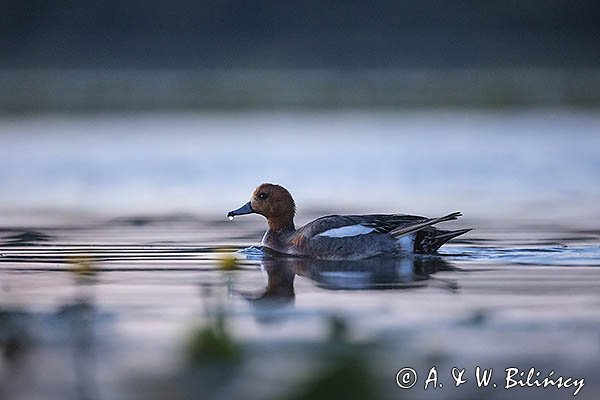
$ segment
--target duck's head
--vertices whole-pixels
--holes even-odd
[[[290,193],[283,187],[279,185],[267,183],[263,183],[257,187],[253,193],[250,201],[241,207],[228,213],[227,216],[231,219],[235,216],[254,213],[262,215],[267,218],[270,229],[277,230],[294,229],[294,225],[293,221],[296,209],[295,203]]]

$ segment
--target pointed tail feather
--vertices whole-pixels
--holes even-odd
[[[450,231],[442,231],[428,240],[429,244],[428,248],[428,252],[432,252],[436,251],[443,245],[450,240],[466,233],[472,230],[472,228],[463,229]]]
[[[438,223],[457,219],[459,217],[463,215],[459,212],[455,212],[442,217],[427,219],[421,222],[408,226],[400,228],[396,228],[389,233],[394,237],[398,238],[405,235],[413,233]]]
[[[444,231],[444,233],[440,234],[434,236],[434,239],[438,240],[443,240],[442,244],[454,238],[464,234],[472,230],[474,228],[466,228],[468,229],[464,229],[449,231]]]

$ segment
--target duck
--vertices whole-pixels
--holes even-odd
[[[329,215],[318,218],[297,229],[294,222],[296,211],[296,204],[290,192],[281,185],[270,183],[262,183],[254,191],[249,202],[226,214],[230,220],[237,216],[252,214],[259,214],[267,219],[268,229],[260,242],[263,247],[281,254],[327,260],[354,260],[410,254],[434,254],[441,246],[450,240],[466,233],[472,229],[448,230],[439,230],[432,225],[453,220],[463,215],[459,212],[454,212],[441,217],[430,218],[404,214]]]

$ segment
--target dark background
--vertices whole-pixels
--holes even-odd
[[[417,1],[343,1],[319,0],[289,1],[242,1],[238,0],[204,1],[108,0],[104,1],[42,0],[4,0],[2,8],[0,62],[2,67],[98,67],[177,68],[203,67],[216,68],[287,68],[504,67],[595,67],[600,65],[600,3],[596,1],[550,0],[510,1],[504,0],[482,1],[429,0]]]
[[[599,106],[600,100],[600,3],[595,1],[544,0],[522,1],[329,1],[164,1],[146,0],[66,1],[3,1],[0,18],[0,112],[23,112],[113,110],[184,110],[266,108],[386,108],[434,106],[500,107],[543,106]]]

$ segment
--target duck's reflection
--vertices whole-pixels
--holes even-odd
[[[416,288],[426,286],[429,282],[433,273],[443,270],[452,270],[451,266],[440,257],[422,256],[407,256],[400,258],[387,258],[345,262],[335,261],[315,260],[308,262],[306,260],[296,261],[293,267],[297,274],[311,279],[319,287],[331,290],[383,290]],[[451,284],[448,289],[453,289]]]
[[[457,269],[440,256],[427,256],[411,255],[403,257],[387,258],[373,258],[364,260],[348,261],[334,261],[282,256],[270,254],[261,261],[261,267],[267,274],[267,284],[265,290],[259,294],[245,295],[256,309],[266,311],[270,309],[293,305],[295,297],[294,283],[296,275],[310,279],[318,287],[330,290],[401,290],[421,288],[432,284],[446,290],[455,291],[459,288],[454,280],[438,278],[432,275],[440,271],[448,271]]]

